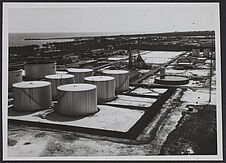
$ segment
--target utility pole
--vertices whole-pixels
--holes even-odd
[[[132,60],[132,56],[133,58],[132,53],[131,47],[130,45],[129,52],[129,68],[132,68],[133,63]]]

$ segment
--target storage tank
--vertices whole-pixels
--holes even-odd
[[[53,99],[57,99],[57,87],[63,85],[67,84],[71,84],[75,82],[73,82],[74,78],[74,75],[68,74],[55,74],[53,75],[49,75],[45,76],[45,79],[49,82],[51,83],[52,97]]]
[[[14,108],[19,111],[29,111],[31,112],[44,109],[50,108],[52,104],[51,84],[50,82],[42,81],[25,81],[27,82],[22,82],[14,84],[13,85],[13,100]]]
[[[8,88],[11,89],[12,89],[12,85],[16,83],[22,82],[23,81],[22,74],[22,69],[9,69],[9,74],[8,78],[9,76],[8,84]]]
[[[164,77],[166,78],[161,79],[160,77],[156,77],[154,80],[154,83],[164,85],[185,85],[189,83],[189,78],[185,77],[178,76],[168,75],[166,76]]]
[[[74,75],[75,84],[76,83],[84,83],[84,78],[90,76],[92,76],[93,72],[93,70],[91,69],[81,69],[73,68],[69,68],[68,71],[69,73]]]
[[[192,52],[192,56],[199,57],[200,53],[200,49],[193,49]]]
[[[57,88],[58,92],[58,103],[56,108],[55,109],[59,114],[73,116],[83,116],[96,113],[98,111],[97,106],[97,90],[95,85],[89,84],[69,84],[60,86]]]
[[[93,84],[97,86],[97,100],[100,101],[107,101],[111,100],[115,98],[115,82],[114,77],[106,76],[90,76],[92,77],[88,77],[84,78],[85,83]]]
[[[66,71],[56,71],[56,74],[68,74],[68,72]]]
[[[108,76],[111,76],[115,78],[116,90],[117,91],[125,91],[129,89],[129,71],[123,70],[104,70],[103,73],[104,74]]]
[[[57,74],[56,73],[56,62],[29,62],[31,63],[26,63],[24,67],[25,69],[25,77],[29,79],[42,79],[47,75]]]

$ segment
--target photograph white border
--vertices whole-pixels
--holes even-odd
[[[38,3],[30,2],[28,3],[3,3],[3,23],[2,28],[3,26],[2,34],[3,38],[2,39],[2,72],[2,126],[3,132],[2,130],[3,136],[3,160],[5,161],[34,160],[50,160],[61,161],[59,160],[66,161],[64,160],[70,161],[74,160],[101,161],[111,160],[118,161],[179,161],[183,160],[186,161],[190,160],[193,161],[197,161],[223,160],[223,156],[222,125],[222,103],[221,80],[221,61],[220,30],[220,7],[218,2],[212,3],[195,3],[198,4],[210,4],[215,5],[218,11],[216,23],[217,25],[215,33],[216,53],[216,75],[217,81],[216,79],[217,106],[216,111],[217,109],[217,147],[218,155],[188,155],[190,156],[185,155],[173,156],[169,155],[149,156],[97,156],[93,157],[89,156],[83,157],[7,157],[7,139],[8,125],[7,121],[8,113],[7,115],[8,101],[8,9],[11,8],[57,8],[71,8],[75,5],[81,5],[81,7],[87,7],[87,4],[99,5],[103,5],[103,7],[110,4],[112,6],[120,4],[121,5],[127,5],[128,3],[67,3]],[[142,5],[149,4],[151,3],[130,3],[131,4]],[[152,3],[161,5],[163,3]],[[188,3],[177,3],[180,4],[190,4]]]

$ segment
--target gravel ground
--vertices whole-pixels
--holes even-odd
[[[189,112],[189,111],[183,113],[183,115],[178,124],[175,130],[169,134],[169,135],[161,150],[160,154],[165,155],[179,155],[183,154],[185,155],[189,154],[204,155],[216,155],[217,153],[217,145],[216,118],[216,106],[212,105],[196,105],[192,106],[193,107],[193,111]]]

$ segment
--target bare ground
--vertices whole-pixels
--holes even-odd
[[[217,153],[217,143],[216,120],[216,106],[212,105],[195,105],[197,106],[193,106],[196,111],[191,113],[189,112],[184,112],[182,117],[179,122],[175,130],[169,134],[169,135],[166,142],[164,143],[160,153],[162,155],[179,155],[183,154],[210,155],[216,155]]]

